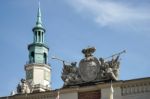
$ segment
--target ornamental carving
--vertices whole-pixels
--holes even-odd
[[[24,94],[32,92],[31,91],[28,83],[25,79],[21,79],[21,83],[18,84],[17,89],[17,94]]]
[[[113,55],[107,58],[112,58],[109,60],[107,60],[103,58],[97,58],[93,56],[93,53],[97,50],[93,47],[91,47],[89,48],[83,49],[82,52],[84,54],[85,58],[81,59],[80,63],[79,61],[79,66],[77,66],[77,62],[69,63],[71,64],[66,64],[64,60],[63,62],[63,66],[62,75],[61,77],[64,82],[64,86],[73,85],[75,85],[85,83],[92,82],[105,81],[114,80],[114,81],[118,80],[119,72],[119,67],[120,63],[119,58],[120,54],[124,53],[126,51],[123,51],[119,53]]]

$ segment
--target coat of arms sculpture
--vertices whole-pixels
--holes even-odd
[[[118,80],[119,74],[119,67],[120,63],[119,58],[120,54],[125,53],[125,50],[119,53],[113,55],[108,58],[112,57],[111,58],[111,60],[107,60],[103,58],[97,58],[93,56],[93,53],[97,50],[93,47],[88,48],[84,49],[83,48],[82,52],[84,55],[86,57],[79,62],[79,66],[75,66],[77,65],[77,62],[72,62],[71,64],[67,64],[64,62],[66,61],[60,60],[63,61],[63,68],[62,75],[61,77],[64,82],[64,87],[67,86],[76,85],[85,83],[96,82],[111,81],[111,80],[115,81]]]

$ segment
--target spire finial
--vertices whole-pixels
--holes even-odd
[[[39,8],[40,6],[40,0],[39,2]]]
[[[36,26],[41,27],[42,27],[42,26],[41,13],[40,5],[40,1],[39,0],[39,5],[38,9],[37,18]]]

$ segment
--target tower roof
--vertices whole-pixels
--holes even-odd
[[[36,29],[41,29],[45,31],[45,30],[42,25],[42,21],[41,14],[40,1],[39,3],[37,15],[37,18],[36,25],[33,29],[33,31]]]
[[[38,27],[42,27],[42,25],[41,14],[40,3],[39,1],[38,13],[37,14],[37,19],[36,26]]]

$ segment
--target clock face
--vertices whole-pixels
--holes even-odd
[[[50,80],[50,73],[47,71],[45,71],[44,79],[48,81]]]
[[[26,73],[26,79],[28,80],[29,79],[33,79],[33,70],[28,70]]]

